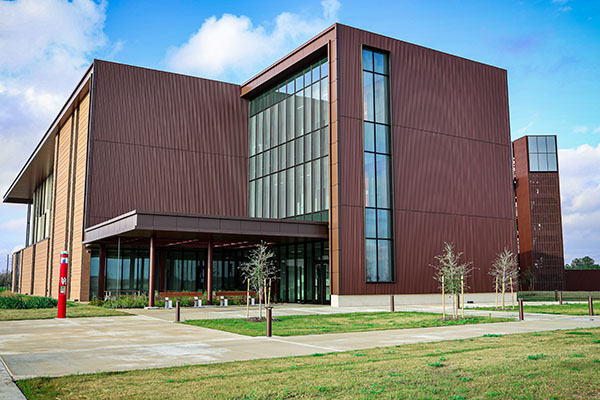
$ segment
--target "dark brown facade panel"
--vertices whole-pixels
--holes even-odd
[[[453,242],[478,269],[468,283],[475,292],[490,291],[488,269],[495,256],[505,247],[514,248],[513,200],[506,74],[503,70],[338,24],[338,100],[335,108],[339,114],[338,147],[340,230],[340,294],[432,293],[438,291],[429,265],[441,251],[444,241]],[[389,51],[392,137],[392,174],[395,229],[394,233],[396,272],[396,283],[365,283],[364,239],[364,169],[363,165],[361,49],[363,45]]]
[[[518,233],[519,251],[519,263],[521,271],[521,282],[523,285],[524,279],[524,274],[527,269],[533,266],[532,249],[531,215],[530,204],[530,198],[528,180],[528,163],[527,138],[524,137],[517,140],[513,143],[513,151],[515,162],[515,175],[516,183],[515,192],[517,200],[517,216],[516,220]]]
[[[227,216],[247,216],[248,164],[248,102],[239,97],[240,87],[236,85],[163,72],[104,62],[96,61],[95,110],[92,137],[92,159],[89,182],[89,219],[86,226],[91,226],[134,209]]]
[[[565,270],[566,284],[566,291],[600,291],[600,270]]]
[[[407,210],[512,219],[512,197],[509,148],[503,146],[410,129],[393,127],[393,171],[395,208]]]
[[[517,221],[519,246],[519,262],[523,287],[529,289],[531,283],[527,271],[532,271],[534,279],[532,287],[538,290],[563,290],[566,284],[565,280],[561,209],[560,201],[559,176],[558,172],[529,172],[528,151],[528,137],[523,137],[513,142],[513,149],[515,161],[516,194],[517,202]]]
[[[239,98],[239,86],[210,80],[111,63],[96,61],[97,86],[96,99],[96,110],[93,139],[165,148],[240,156],[247,156],[247,141],[248,105],[246,101]]]
[[[434,293],[438,291],[437,283],[432,277],[435,270],[429,265],[435,263],[434,257],[442,252],[444,242],[454,242],[457,251],[465,252],[462,260],[471,261],[476,269],[466,283],[470,288],[467,292],[488,292],[493,289],[489,269],[496,255],[505,247],[514,248],[512,220],[508,220],[401,211],[395,210],[395,268],[396,274],[394,283],[365,283],[364,249],[360,235],[347,236],[342,244],[344,251],[344,263],[342,267],[342,285],[341,294],[385,294],[400,293],[407,294]],[[352,211],[342,212],[346,221],[354,222],[353,229],[361,229],[356,226],[357,221],[362,221],[362,210],[346,207]],[[347,245],[352,249],[348,254]]]
[[[337,146],[339,173],[339,183],[341,190],[339,194],[339,205],[343,207],[347,206],[362,207],[364,203],[364,163],[362,131],[362,121],[344,117],[340,117],[338,123],[339,130]],[[356,234],[350,230],[349,234]]]
[[[392,124],[505,145],[510,145],[507,95],[506,86],[506,71],[501,69],[379,35],[341,25],[338,25],[338,39],[339,59],[343,60],[340,72],[340,115],[360,118],[362,110],[361,97],[361,46],[365,45],[390,52],[390,87],[392,95],[392,105],[391,116]]]
[[[134,209],[182,213],[187,213],[228,216],[247,216],[247,158],[193,152],[151,147],[137,146],[97,141],[93,149],[96,160],[94,164],[95,172],[92,176],[91,187],[95,189],[95,195],[90,198],[90,223],[94,225]],[[137,171],[134,175],[123,171]]]

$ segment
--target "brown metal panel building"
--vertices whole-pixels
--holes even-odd
[[[241,250],[264,235],[283,247],[282,264],[296,262],[298,253],[316,248],[308,241],[317,239],[328,254],[305,260],[312,265],[328,266],[331,295],[424,294],[438,291],[431,265],[445,242],[452,242],[477,269],[467,283],[473,293],[492,291],[488,268],[502,248],[516,249],[515,211],[506,70],[490,66],[336,23],[240,86],[238,85],[96,60],[3,200],[30,203],[33,191],[42,180],[53,174],[53,193],[49,239],[20,252],[20,291],[33,290],[55,296],[59,253],[67,249],[71,256],[70,299],[84,299],[105,294],[104,267],[93,271],[91,265],[114,255],[121,238],[127,238],[128,251],[144,263],[148,249],[158,245],[160,272],[150,263],[160,288],[166,285],[165,267],[174,247],[194,253],[196,268],[208,268],[205,251],[220,248],[223,265],[232,265],[242,254],[226,255],[227,246]],[[233,229],[225,233],[211,228],[214,219],[224,217],[234,226],[249,226],[250,156],[249,136],[250,102],[316,62],[324,67],[327,60],[327,78],[328,124],[328,149],[323,157],[329,157],[328,240],[305,233],[325,229],[322,222],[285,220],[272,225],[282,229],[306,229],[304,234],[247,234],[247,230]],[[367,284],[365,253],[365,195],[363,75],[362,48],[385,52],[389,61],[389,95],[394,281]],[[543,222],[556,213],[556,198],[532,214],[522,203],[545,202],[545,197],[537,199],[528,185],[516,184],[521,264],[535,253],[531,233],[520,226]],[[530,174],[518,159],[528,155],[518,140],[514,146],[516,180],[534,178],[538,189],[558,185],[558,176]],[[123,228],[122,223],[134,214],[171,222],[147,228]],[[537,248],[557,265],[563,247],[544,248]],[[294,269],[285,285],[309,281]],[[208,282],[198,274],[194,289],[208,289]],[[147,291],[150,278],[146,278],[131,291]],[[178,220],[210,225],[183,227],[173,222]],[[92,238],[100,228],[114,234]],[[559,279],[557,266],[552,266],[553,281]],[[92,275],[103,275],[94,286]],[[559,230],[553,230],[553,240],[558,240]],[[201,272],[212,277],[211,269]]]
[[[538,136],[527,136],[513,141],[516,191],[517,221],[519,244],[519,263],[521,275],[521,282],[525,287],[540,290],[564,290],[566,286],[563,245],[558,162],[555,149],[556,167],[554,171],[538,171],[530,164],[530,141],[535,140]],[[550,137],[555,144],[555,136],[539,136],[543,138]]]

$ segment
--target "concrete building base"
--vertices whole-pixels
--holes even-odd
[[[381,307],[390,306],[390,295],[331,295],[331,307]],[[432,304],[441,305],[442,301],[441,294],[394,294],[394,302],[395,306],[410,305],[423,305]],[[496,299],[496,295],[493,291],[488,293],[465,293],[465,297],[464,301],[466,307],[467,304],[495,303]],[[505,305],[511,305],[511,293],[505,293]],[[452,296],[446,294],[446,306],[451,308],[452,302]],[[515,306],[517,303],[517,293],[515,292],[513,297]],[[499,293],[498,298],[500,304],[502,300],[502,295]]]

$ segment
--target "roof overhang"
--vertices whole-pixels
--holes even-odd
[[[33,192],[38,185],[53,171],[54,159],[54,144],[56,135],[60,128],[71,114],[78,103],[88,92],[93,69],[93,62],[82,78],[41,140],[3,197],[3,202],[8,203],[19,203],[26,204],[32,202]]]
[[[222,242],[245,240],[251,241],[266,240],[274,242],[288,242],[303,239],[328,239],[328,224],[324,222],[317,222],[293,220],[265,219],[182,214],[170,213],[146,212],[135,210],[86,229],[84,233],[84,244],[103,243],[113,242],[116,237],[143,238],[149,238],[152,234],[157,239],[167,239],[173,241],[181,241],[192,240]]]
[[[241,97],[250,99],[260,94],[267,88],[275,84],[280,80],[291,72],[303,68],[323,56],[327,55],[327,46],[329,41],[335,38],[337,23],[335,23],[318,34],[253,77],[241,85]]]

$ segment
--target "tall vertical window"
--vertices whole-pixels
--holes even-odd
[[[533,172],[557,172],[557,161],[556,138],[555,136],[528,136],[529,163],[530,171]]]
[[[261,218],[291,218],[316,221],[327,221],[329,195],[328,164],[328,59],[322,59],[278,84],[250,102],[249,137],[249,216]]]
[[[392,204],[390,134],[388,57],[386,53],[368,49],[363,49],[362,57],[363,61],[363,134],[364,138],[365,242],[366,282],[390,282],[394,280],[393,267],[393,224]]]
[[[50,221],[52,198],[52,173],[34,190],[33,196],[32,209],[30,217],[30,226],[32,243],[35,243],[48,237],[50,230]]]

